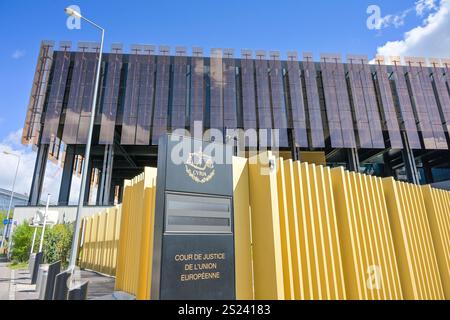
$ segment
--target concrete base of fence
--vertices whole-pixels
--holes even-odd
[[[86,300],[87,296],[88,285],[88,281],[81,283],[74,288],[68,291],[68,300]]]
[[[33,258],[30,259],[30,264],[32,264],[30,269],[31,279],[31,284],[36,284],[38,275],[39,267],[43,259],[43,253],[41,252],[37,252],[39,253],[34,254]]]

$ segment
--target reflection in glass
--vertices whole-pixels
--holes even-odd
[[[398,149],[404,148],[401,137],[397,114],[390,85],[389,76],[386,66],[384,64],[384,58],[381,57],[377,57],[375,67],[376,77],[375,77],[380,99],[379,101],[383,110],[382,117],[384,119],[385,127],[388,132],[391,148]]]
[[[98,54],[90,52],[76,52],[70,85],[70,90],[67,105],[62,140],[67,144],[86,144],[87,138],[94,91],[95,72],[98,59]]]
[[[322,117],[319,96],[317,82],[317,72],[311,54],[305,53],[303,56],[303,70],[304,68],[303,76],[305,85],[305,89],[307,104],[309,119],[309,128],[311,135],[311,144],[313,148],[321,148],[325,147]]]
[[[420,142],[416,124],[416,120],[414,115],[410,98],[404,73],[403,67],[396,64],[394,64],[392,71],[392,76],[397,94],[398,99],[400,106],[401,115],[403,122],[403,126],[406,132],[407,137],[409,144],[412,149],[422,149]]]
[[[356,143],[354,133],[353,122],[348,93],[345,77],[344,68],[339,56],[335,55],[321,55],[321,67],[325,98],[326,110],[330,128],[331,146],[337,148],[356,148]]]
[[[348,56],[348,74],[356,123],[358,129],[359,139],[359,146],[362,148],[377,148],[381,149],[385,148],[382,132],[375,92],[372,76],[366,56]]]
[[[194,122],[203,122],[205,93],[204,86],[204,61],[203,57],[191,57],[191,79],[190,102],[190,127],[192,131],[194,127]],[[203,131],[203,124],[201,127]]]
[[[184,129],[186,126],[186,120],[187,116],[186,114],[188,78],[187,76],[188,70],[186,52],[186,48],[177,48],[177,54],[174,58],[173,73],[173,77],[172,100],[171,104],[172,108],[171,119],[171,126],[172,130],[179,129]]]
[[[294,142],[297,147],[301,147],[308,148],[308,141],[306,125],[306,118],[304,101],[303,90],[301,80],[301,73],[297,53],[295,53],[291,55],[290,54],[287,63],[287,74],[288,82],[289,100],[292,117],[292,126],[294,130]]]
[[[156,74],[155,99],[155,106],[153,122],[152,135],[152,145],[157,145],[158,143],[159,137],[167,131],[168,104],[169,94],[170,63],[169,51],[167,47],[160,47],[160,54],[157,58]]]
[[[57,51],[54,56],[54,67],[52,79],[48,96],[45,117],[44,126],[41,141],[42,144],[49,144],[57,135],[60,118],[68,74],[70,61],[70,52],[66,51]]]
[[[407,61],[409,65],[407,68],[407,78],[409,82],[412,93],[412,99],[419,122],[418,124],[421,131],[425,149],[448,149],[436,100],[434,93],[428,68],[424,67],[425,60],[421,61]],[[420,66],[413,66],[413,62],[415,62]]]
[[[27,110],[26,118],[22,134],[22,144],[30,144],[37,145],[38,143],[41,127],[41,117],[44,107],[45,96],[47,89],[51,67],[53,62],[53,49],[54,43],[50,41],[42,41],[40,49],[35,74],[34,76],[32,90]]]
[[[242,93],[243,115],[243,121],[244,129],[257,129],[256,111],[255,90],[254,67],[254,62],[252,59],[252,55],[251,51],[247,50],[243,50],[241,54],[242,57],[241,62],[242,86]]]
[[[439,102],[439,106],[441,111],[442,117],[442,122],[445,124],[447,132],[450,132],[450,97],[449,92],[447,88],[446,82],[446,78],[445,74],[447,74],[450,80],[450,73],[449,75],[450,70],[441,68],[440,66],[440,62],[432,62],[433,81],[436,88],[437,97]]]
[[[105,82],[105,90],[101,115],[101,124],[100,129],[99,144],[105,144],[109,145],[113,144],[117,110],[119,97],[120,80],[121,74],[123,54],[110,53],[108,59]]]

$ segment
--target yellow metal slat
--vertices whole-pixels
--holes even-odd
[[[301,274],[302,264],[300,244],[300,237],[298,216],[294,177],[294,169],[292,160],[287,160],[283,162],[285,177],[286,196],[288,217],[288,224],[290,237],[292,260],[294,298],[297,300],[306,298],[303,291],[303,279]]]
[[[249,174],[250,203],[252,208],[252,228],[253,250],[254,272],[254,281],[255,299],[273,299],[284,300],[284,295],[283,271],[282,262],[280,226],[277,198],[277,189],[276,172],[272,171],[269,165],[269,161],[270,153],[266,153],[250,159]]]
[[[294,299],[293,271],[292,268],[293,263],[292,260],[289,226],[287,203],[284,171],[283,158],[277,158],[277,189],[279,212],[279,224],[281,240],[282,261],[283,269],[284,289],[285,299],[288,300]]]

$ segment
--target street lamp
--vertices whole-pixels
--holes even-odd
[[[92,103],[89,130],[86,146],[85,157],[85,161],[82,169],[81,184],[79,196],[74,229],[74,233],[69,265],[68,269],[75,269],[79,237],[81,217],[85,193],[85,189],[90,153],[94,123],[96,106],[98,95],[99,80],[100,76],[102,57],[105,30],[98,25],[82,16],[79,12],[67,6],[64,11],[70,16],[84,20],[101,31],[101,42],[98,61],[94,91],[94,95]]]
[[[14,194],[15,185],[17,177],[18,171],[20,165],[21,157],[19,154],[12,153],[8,151],[3,151],[4,154],[14,156],[18,158],[18,160],[15,174],[12,187],[11,193],[10,200],[7,213],[7,217],[8,225],[7,223],[6,233],[4,229],[2,239],[0,246],[0,248],[3,248],[4,244],[4,240],[7,233],[9,233],[12,227],[10,221],[9,222],[10,217],[10,213],[12,205]],[[11,238],[9,241],[11,242]]]

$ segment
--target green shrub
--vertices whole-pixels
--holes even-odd
[[[12,238],[13,242],[11,253],[11,259],[16,262],[24,262],[28,261],[31,248],[33,234],[34,232],[34,228],[29,226],[26,221],[20,225],[14,230]],[[35,247],[39,245],[39,242],[41,230],[38,228],[36,239]]]
[[[46,227],[43,246],[44,260],[45,263],[52,263],[61,260],[63,266],[67,266],[68,260],[70,256],[70,252],[73,233],[73,224],[58,224],[52,227],[48,226]],[[25,222],[15,229],[13,235],[13,242],[11,254],[12,261],[16,263],[27,262],[29,258],[34,230],[34,228],[29,226],[27,222]],[[35,242],[34,251],[37,252],[39,245],[42,228],[38,228]]]
[[[43,250],[44,254],[44,261],[47,263],[52,263],[61,260],[63,266],[66,266],[68,262],[70,256],[70,252],[73,233],[73,224],[58,224],[50,228],[46,229],[44,240]]]

